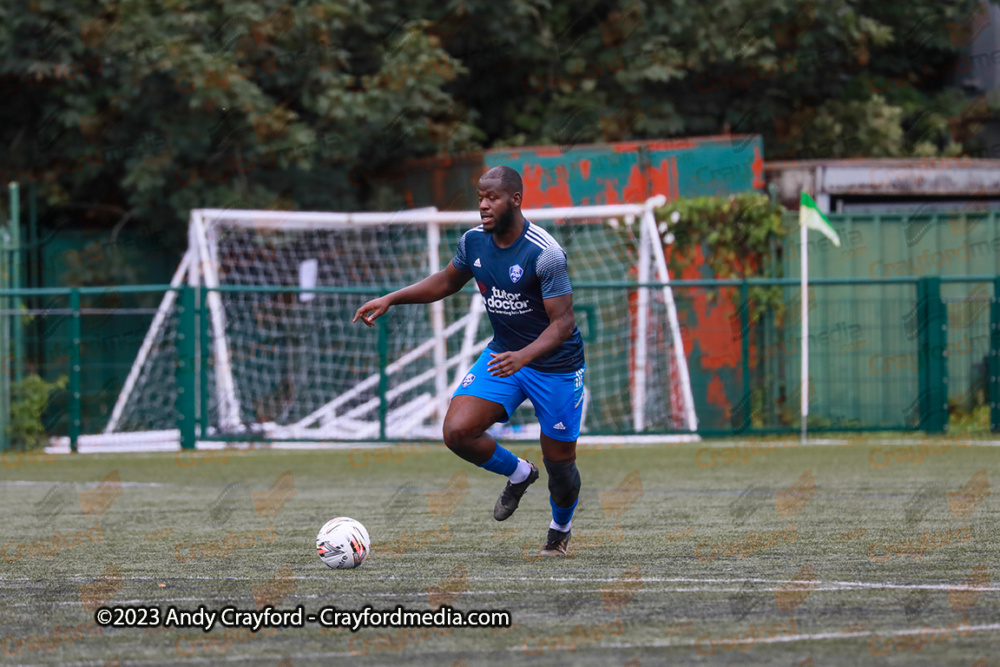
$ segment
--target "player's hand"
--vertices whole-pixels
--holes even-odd
[[[520,353],[516,351],[510,351],[501,353],[490,353],[493,358],[488,364],[488,370],[491,376],[498,377],[509,377],[525,366],[526,362]]]
[[[353,324],[360,318],[364,324],[370,327],[374,326],[374,321],[388,310],[391,305],[386,295],[369,301],[358,309],[352,321]]]

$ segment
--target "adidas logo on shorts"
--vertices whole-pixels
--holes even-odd
[[[562,422],[559,422],[553,426],[554,429],[561,430],[566,430],[566,428]]]

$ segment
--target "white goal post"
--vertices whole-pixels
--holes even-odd
[[[181,331],[176,291],[165,294],[102,435],[82,436],[81,445],[96,446],[128,440],[177,442],[177,410],[171,400],[178,341],[191,334],[199,339],[198,441],[252,439],[306,442],[438,439],[451,394],[492,335],[480,292],[469,289],[441,303],[392,308],[373,331],[348,317],[366,300],[437,272],[452,258],[460,234],[481,222],[478,211],[451,212],[423,209],[384,213],[335,213],[199,209],[191,212],[188,249],[171,285],[196,287],[202,295],[197,333]],[[647,433],[696,432],[697,421],[679,317],[653,209],[666,202],[662,194],[641,204],[524,209],[524,217],[548,230],[566,250],[587,363],[583,434],[627,440]],[[529,410],[495,432],[505,439],[538,438],[538,428]]]

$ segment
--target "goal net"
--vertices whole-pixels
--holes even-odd
[[[480,222],[478,212],[442,212],[426,209],[386,213],[328,213],[220,210],[194,210],[191,216],[188,250],[172,285],[196,287],[199,305],[193,331],[184,331],[177,291],[165,295],[101,437],[177,442],[180,405],[194,405],[198,440],[340,441],[438,439],[451,394],[493,335],[481,296],[473,286],[440,303],[394,307],[371,328],[350,321],[364,301],[437,272],[453,257],[460,235]],[[524,210],[525,217],[554,235],[567,253],[577,323],[584,340],[586,360],[583,436],[628,436],[695,431],[697,425],[677,311],[652,210],[664,200],[657,198],[641,205]],[[178,402],[179,344],[186,335],[195,337],[196,401]],[[494,429],[504,439],[538,439],[538,423],[527,402],[508,423]]]

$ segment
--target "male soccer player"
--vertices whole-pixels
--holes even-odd
[[[584,352],[580,333],[575,325],[565,252],[551,235],[522,216],[521,207],[523,185],[518,171],[502,165],[486,172],[477,183],[481,225],[463,234],[455,256],[445,269],[417,283],[365,303],[353,317],[369,326],[392,305],[434,302],[456,293],[473,277],[482,294],[495,336],[464,378],[451,401],[443,426],[444,443],[457,455],[489,471],[508,477],[508,481],[494,508],[494,518],[501,522],[512,515],[528,487],[540,477],[536,465],[513,455],[485,431],[496,422],[506,422],[525,398],[530,398],[541,426],[541,447],[548,480],[552,518],[541,556],[566,556],[581,480],[575,463],[583,400]]]

